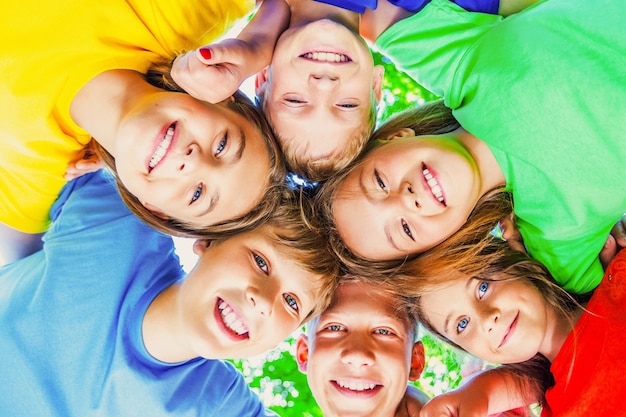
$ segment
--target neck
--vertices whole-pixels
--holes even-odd
[[[481,189],[480,196],[495,188],[506,185],[506,180],[503,172],[493,154],[485,142],[474,136],[460,127],[456,132],[457,138],[465,147],[470,153],[476,164],[481,177]]]
[[[330,19],[341,23],[356,33],[359,33],[359,14],[342,8],[311,0],[292,0],[291,5],[291,16],[290,27],[301,26],[320,19]]]
[[[157,295],[146,311],[142,325],[142,336],[144,344],[147,350],[155,359],[168,363],[174,363],[189,360],[197,356],[182,342],[182,329],[184,329],[184,324],[180,318],[180,307],[178,301],[178,294],[180,290],[180,283],[176,283],[167,288]]]
[[[580,318],[583,310],[578,307],[572,315],[565,315],[552,309],[549,310],[548,323],[553,323],[548,329],[540,350],[539,353],[543,354],[548,359],[553,362],[561,349],[567,338],[573,330],[573,327]]]
[[[98,75],[85,84],[72,101],[70,108],[71,115],[75,122],[89,133],[110,153],[115,157],[115,142],[116,132],[125,115],[129,112],[135,103],[151,91],[159,90],[146,82],[143,76],[135,71],[127,70],[111,70]]]

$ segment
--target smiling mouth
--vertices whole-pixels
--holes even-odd
[[[498,347],[499,348],[501,348],[508,340],[510,336],[514,330],[516,326],[519,315],[519,311],[507,330],[505,334]]]
[[[376,395],[384,386],[376,383],[368,382],[364,382],[352,380],[333,380],[331,382],[340,393],[344,395],[349,397],[364,398],[370,398]]]
[[[446,206],[446,201],[444,195],[443,190],[438,181],[425,164],[422,164],[422,173],[425,180],[432,194],[437,201],[445,207]]]
[[[315,51],[302,54],[300,57],[305,59],[319,62],[338,63],[352,62],[352,60],[349,56],[344,54],[331,52],[321,51]]]
[[[218,299],[217,307],[218,305],[219,314],[226,329],[232,332],[236,335],[242,337],[248,336],[248,329],[247,327],[238,315],[227,302],[220,298]]]
[[[167,152],[170,146],[175,133],[176,123],[172,123],[168,128],[160,143],[159,143],[148,164],[148,172],[152,171],[163,159]]]

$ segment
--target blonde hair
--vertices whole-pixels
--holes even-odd
[[[209,238],[213,239],[223,235],[232,235],[242,231],[249,230],[266,220],[277,208],[284,192],[286,168],[282,154],[269,124],[263,115],[244,94],[238,91],[234,95],[234,100],[228,102],[229,107],[249,120],[257,127],[263,138],[269,155],[270,162],[269,183],[261,200],[251,211],[244,215],[234,219],[224,221],[217,224],[200,227],[172,218],[164,218],[144,207],[137,197],[130,193],[116,174],[115,161],[114,157],[96,142],[95,147],[97,153],[115,175],[116,181],[123,200],[134,214],[150,226],[163,233],[176,236]],[[173,80],[170,75],[171,62],[159,62],[153,64],[147,72],[146,79],[151,84],[168,91],[179,92],[184,92]]]
[[[358,156],[365,147],[376,124],[377,116],[377,110],[378,100],[372,90],[367,124],[359,127],[353,131],[352,137],[348,139],[346,147],[328,157],[321,159],[312,159],[306,152],[302,152],[302,147],[297,137],[290,138],[283,136],[274,128],[274,135],[280,139],[282,149],[288,166],[290,170],[312,182],[316,182],[325,180],[331,177],[345,168]],[[267,109],[267,101],[265,90],[257,91],[256,102],[257,106],[262,110],[268,119],[270,119]]]

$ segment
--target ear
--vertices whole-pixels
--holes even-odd
[[[296,345],[296,360],[298,364],[298,368],[302,373],[306,374],[308,362],[309,349],[308,344],[308,337],[302,333],[298,338]]]
[[[146,202],[141,201],[142,205],[147,209],[153,213],[158,217],[164,220],[166,220],[170,218],[169,216],[164,213],[157,207],[147,202]]]
[[[384,75],[384,67],[381,65],[376,65],[373,69],[373,82],[372,86],[376,99],[377,103],[381,101],[382,95],[382,87]]]
[[[411,366],[409,374],[409,381],[415,381],[419,379],[422,373],[425,366],[425,356],[423,343],[420,341],[414,343],[412,350],[411,361]]]
[[[193,247],[193,251],[196,255],[201,256],[211,244],[211,240],[205,239],[199,239],[194,242]]]
[[[405,127],[387,137],[386,140],[391,140],[416,136],[414,130],[410,128],[406,127]]]
[[[260,98],[264,96],[268,81],[268,66],[259,71],[256,75],[255,80],[255,94]]]

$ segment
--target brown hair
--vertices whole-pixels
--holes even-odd
[[[524,253],[510,249],[507,243],[494,236],[487,236],[480,245],[480,251],[471,251],[475,258],[457,269],[451,268],[446,277],[440,276],[432,280],[424,279],[418,279],[415,283],[417,289],[411,292],[424,294],[443,287],[451,281],[473,279],[491,282],[509,280],[519,280],[525,284],[536,288],[550,307],[558,314],[568,320],[573,330],[575,323],[575,314],[579,308],[583,308],[580,303],[586,300],[587,296],[572,295],[557,284],[545,266]],[[555,383],[549,370],[549,363],[541,354],[537,354],[533,359],[516,364],[505,365],[518,374],[530,378],[530,383],[535,385],[542,397],[546,390]],[[437,331],[427,319],[421,307],[420,296],[416,296],[417,308],[421,324],[428,330],[442,340],[462,350],[462,348]],[[544,361],[548,362],[547,369],[545,364],[537,366]]]
[[[377,110],[378,100],[372,90],[367,124],[356,129],[352,132],[352,136],[348,141],[346,147],[326,158],[314,160],[305,152],[302,152],[302,148],[299,144],[297,138],[289,138],[282,136],[279,132],[274,129],[274,135],[280,139],[282,149],[289,169],[295,173],[302,176],[308,180],[313,182],[326,180],[346,167],[359,155],[366,145],[375,126],[377,118]],[[257,106],[262,110],[268,119],[270,119],[267,109],[267,100],[266,89],[257,91],[256,102]]]
[[[117,175],[115,177],[122,198],[134,214],[150,226],[161,232],[174,236],[216,238],[224,234],[229,236],[241,231],[249,230],[266,220],[279,205],[284,189],[286,170],[283,157],[268,122],[263,115],[244,94],[238,91],[234,95],[234,101],[228,102],[231,109],[237,112],[256,125],[265,141],[270,160],[269,184],[261,201],[249,212],[242,216],[213,225],[200,227],[172,218],[164,218],[145,208],[138,198],[128,191]],[[159,62],[152,64],[146,75],[146,80],[153,85],[168,91],[185,92],[173,80],[170,75],[171,62]],[[112,171],[116,175],[115,162],[115,158],[96,142],[95,147],[97,153]]]
[[[336,258],[328,245],[328,241],[323,229],[319,228],[311,217],[311,202],[302,194],[288,192],[284,193],[280,203],[273,212],[270,218],[261,227],[266,229],[272,241],[280,247],[283,256],[295,262],[305,270],[319,276],[317,284],[317,302],[313,310],[307,313],[305,321],[321,313],[329,304],[337,284],[337,278],[339,274],[339,265]],[[224,240],[224,238],[219,238],[216,243]]]
[[[404,127],[412,128],[417,136],[442,134],[457,130],[460,126],[453,116],[451,110],[443,105],[443,101],[439,100],[406,110],[395,115],[381,125],[374,133],[372,139],[361,155],[344,170],[321,185],[316,197],[316,206],[318,214],[328,229],[331,246],[348,271],[357,276],[370,276],[374,278],[395,281],[405,275],[412,276],[414,269],[409,262],[415,258],[427,255],[417,254],[400,259],[384,261],[375,261],[363,258],[353,253],[345,244],[341,238],[334,222],[333,205],[337,198],[338,189],[349,174],[361,164],[363,159],[374,149],[385,144],[381,141],[392,136]],[[487,193],[481,197],[469,216],[467,221],[457,233],[460,240],[467,240],[467,235],[483,237],[497,224],[498,220],[509,214],[512,210],[509,200],[509,194],[498,189]],[[455,234],[446,241],[440,244],[441,249],[431,248],[427,253],[434,251],[432,256],[428,256],[429,260],[438,258],[441,252],[447,253],[450,247],[456,246]]]

